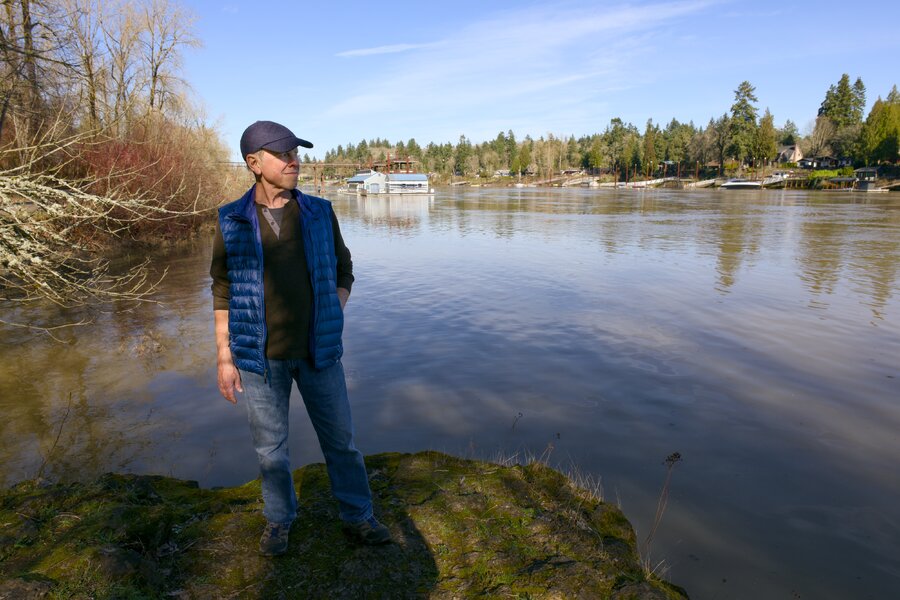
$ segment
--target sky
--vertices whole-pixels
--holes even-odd
[[[900,1],[811,2],[707,0],[610,2],[577,0],[486,0],[359,2],[180,0],[196,16],[195,31],[203,46],[184,50],[184,76],[195,100],[232,150],[232,160],[239,160],[238,142],[245,127],[256,120],[275,120],[316,145],[308,154],[317,159],[338,146],[378,137],[392,141],[457,142],[462,134],[476,144],[512,129],[519,141],[525,136],[579,136],[601,133],[615,116],[643,130],[648,118],[664,126],[674,118],[700,126],[730,110],[736,88],[745,79],[755,86],[760,114],[768,107],[780,127],[790,118],[803,132],[810,128],[827,89],[848,72],[852,81],[860,76],[867,88],[868,107],[900,81]]]

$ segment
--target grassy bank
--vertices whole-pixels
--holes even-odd
[[[273,560],[256,555],[256,544],[263,525],[258,481],[232,488],[205,490],[193,483],[166,478],[108,474],[90,484],[40,486],[28,481],[0,494],[0,597],[95,598],[440,598],[488,597],[545,598],[686,599],[684,591],[644,573],[637,553],[634,532],[621,511],[573,485],[569,479],[540,463],[510,467],[456,458],[432,451],[415,454],[382,454],[366,458],[378,516],[390,527],[397,543],[378,548],[360,547],[343,536],[323,464],[309,465],[294,472],[300,504],[288,555]]]

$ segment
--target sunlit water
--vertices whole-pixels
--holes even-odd
[[[900,298],[900,196],[786,192],[629,191],[469,189],[439,191],[435,198],[357,198],[331,195],[354,260],[357,279],[346,315],[345,358],[359,446],[366,453],[434,449],[481,458],[536,456],[602,480],[605,498],[622,506],[643,542],[651,528],[666,473],[665,457],[678,451],[683,458],[672,474],[667,507],[650,548],[650,558],[696,598],[895,598],[900,592]],[[26,329],[3,327],[0,351],[0,480],[7,484],[41,473],[51,480],[91,477],[110,469],[167,474],[212,486],[238,484],[257,476],[244,411],[217,397],[208,273],[208,240],[155,257],[158,268],[169,268],[155,304],[67,312],[3,307],[2,319],[36,326],[92,318],[92,325],[53,331],[66,345]],[[323,460],[303,408],[293,411],[291,446],[296,466]]]

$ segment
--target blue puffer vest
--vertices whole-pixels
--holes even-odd
[[[234,362],[238,369],[265,375],[269,369],[264,347],[267,337],[263,277],[263,253],[254,197],[254,186],[243,197],[219,209],[219,222],[225,244],[230,285],[229,322],[230,345]],[[313,296],[309,346],[310,356],[316,369],[324,369],[336,363],[342,354],[343,313],[337,293],[337,260],[335,255],[330,202],[321,198],[305,195],[294,189],[293,195],[300,208],[300,222],[308,271],[312,286]]]

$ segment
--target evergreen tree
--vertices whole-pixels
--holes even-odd
[[[592,169],[599,169],[603,166],[605,151],[603,147],[603,142],[601,136],[595,134],[591,139],[588,155],[588,166]]]
[[[751,85],[749,81],[743,81],[735,91],[735,101],[731,108],[730,133],[730,150],[738,160],[743,161],[749,158],[753,158],[752,154],[755,145],[757,124],[756,120],[758,109],[752,104],[758,101],[755,95],[755,87]]]
[[[777,156],[776,133],[774,125],[774,118],[767,108],[761,120],[757,133],[757,140],[754,155],[767,161],[773,160]]]
[[[519,149],[518,164],[519,162],[519,174],[528,172],[531,165],[532,157],[532,141],[530,137],[526,135],[525,139]]]
[[[406,145],[407,153],[418,160],[422,160],[423,156],[423,152],[421,148],[414,138],[410,138]]]
[[[724,114],[718,119],[710,122],[712,147],[713,147],[719,167],[719,174],[721,175],[723,170],[726,152],[731,144],[731,135],[732,129],[729,116]]]
[[[642,172],[651,176],[656,170],[659,160],[656,150],[657,139],[659,132],[658,126],[653,125],[652,119],[648,119],[643,138],[643,159]]]
[[[900,159],[900,96],[895,85],[885,101],[878,97],[868,116],[862,130],[860,143],[867,163],[896,162]]]
[[[790,146],[797,144],[800,136],[798,129],[795,123],[789,119],[788,119],[781,130],[780,135],[780,140],[781,144]]]
[[[688,159],[689,153],[690,143],[694,133],[694,129],[693,124],[681,124],[674,117],[667,127],[664,135],[665,141],[665,151],[664,155],[667,160],[680,164]]]
[[[896,83],[892,88],[887,97],[887,102],[893,104],[900,103],[900,93],[897,88]]]
[[[856,123],[862,123],[865,115],[866,97],[866,89],[861,78],[858,77],[854,83],[852,94],[852,106],[853,118]]]
[[[825,98],[819,108],[818,115],[828,117],[837,129],[844,127],[854,122],[854,93],[850,84],[849,75],[844,73],[841,77],[837,85],[832,85],[826,93]]]
[[[471,142],[464,135],[460,135],[459,141],[454,154],[454,169],[461,175],[465,175],[468,169],[468,163],[469,159],[473,154],[473,150]]]
[[[518,154],[518,146],[513,132],[510,128],[505,136],[507,148],[506,149],[506,155],[507,161],[506,166],[513,172],[519,172],[513,168],[513,162],[516,158]]]

